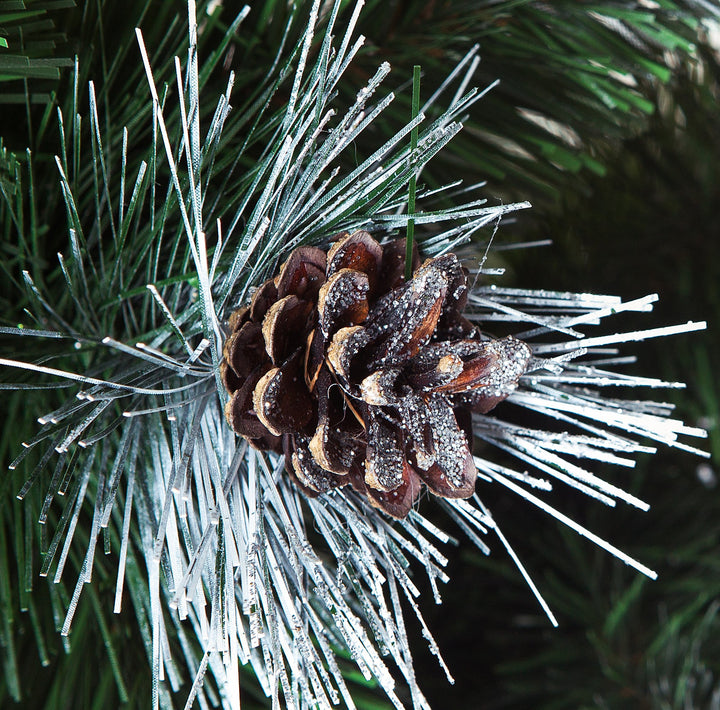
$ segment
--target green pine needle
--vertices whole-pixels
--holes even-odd
[[[412,217],[415,213],[416,193],[416,184],[417,176],[414,172],[409,179],[409,188],[407,213],[409,218],[407,223],[406,242],[405,273],[405,280],[410,281],[412,273],[414,234],[415,223]],[[420,65],[414,65],[413,72],[412,111],[411,116],[411,120],[415,120],[419,114],[420,106],[420,87],[421,69]],[[411,131],[411,152],[414,153],[417,147],[418,139],[418,128],[416,124]]]

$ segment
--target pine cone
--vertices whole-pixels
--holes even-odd
[[[481,334],[461,313],[467,299],[466,274],[454,253],[429,259],[420,266],[415,252],[413,279],[404,282],[405,242],[401,240],[381,246],[365,231],[341,235],[327,253],[316,247],[300,247],[293,251],[278,275],[258,288],[249,306],[235,311],[228,320],[231,333],[225,343],[221,377],[231,397],[226,407],[226,418],[234,430],[259,449],[284,453],[288,472],[308,495],[350,484],[373,504],[393,517],[404,518],[419,495],[422,481],[437,496],[467,499],[474,491],[476,471],[471,451],[472,433],[471,412],[486,413],[510,393],[527,367],[531,352],[526,344],[511,337],[497,340],[481,339]]]

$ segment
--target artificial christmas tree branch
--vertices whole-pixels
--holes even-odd
[[[158,91],[158,66],[140,32],[139,41],[149,91],[131,129],[108,138],[94,84],[89,85],[89,118],[60,122],[63,148],[57,160],[58,182],[67,215],[67,254],[47,279],[25,272],[27,321],[4,332],[32,356],[4,356],[2,364],[26,375],[16,386],[69,390],[72,396],[38,412],[40,427],[11,466],[38,458],[18,496],[36,496],[44,471],[54,469],[47,492],[41,492],[43,526],[57,518],[51,535],[41,534],[42,574],[62,585],[73,565],[75,573],[59,606],[62,634],[69,635],[100,549],[119,556],[114,608],[121,611],[125,583],[130,586],[153,673],[153,705],[169,707],[184,675],[194,678],[186,701],[239,706],[239,663],[250,663],[268,698],[300,707],[356,704],[339,662],[348,655],[366,679],[375,679],[397,708],[405,703],[387,662],[389,653],[415,708],[428,707],[415,677],[402,606],[409,604],[438,656],[439,652],[414,601],[420,592],[409,569],[423,569],[437,595],[445,558],[439,546],[450,538],[422,515],[427,499],[396,524],[346,487],[311,499],[289,480],[281,457],[260,452],[234,435],[222,417],[226,396],[219,371],[228,319],[299,245],[328,245],[337,232],[366,229],[385,244],[407,225],[407,184],[461,132],[459,120],[481,94],[466,88],[469,72],[449,108],[428,122],[423,113],[350,167],[345,155],[363,140],[395,97],[381,92],[389,67],[383,64],[349,105],[334,97],[359,47],[350,22],[332,40],[339,4],[317,25],[320,6],[314,5],[297,44],[278,54],[273,70],[239,109],[231,109],[234,76],[208,105],[206,87],[219,54],[201,66],[203,29],[190,2],[188,63],[159,67],[168,82]],[[553,490],[550,476],[610,506],[619,500],[644,508],[646,504],[599,479],[573,460],[587,458],[631,465],[630,455],[649,450],[637,440],[650,436],[666,444],[687,447],[678,437],[703,433],[672,418],[666,404],[608,398],[602,388],[674,384],[621,374],[609,344],[701,328],[703,323],[586,338],[585,329],[622,310],[648,311],[653,298],[624,302],[614,297],[501,288],[484,282],[498,274],[479,269],[480,286],[470,286],[467,315],[486,343],[507,330],[527,340],[533,360],[517,381],[508,383],[508,403],[561,423],[568,431],[538,428],[482,413],[475,416],[474,434],[487,445],[474,460],[482,486],[495,483],[542,508],[648,575],[652,572],[527,489]],[[421,253],[432,258],[461,248],[477,230],[526,204],[490,207],[475,198],[437,211],[422,208],[439,191],[420,187],[415,221]],[[480,498],[444,503],[445,513],[483,550],[482,534],[498,526]],[[532,475],[495,458],[495,449],[532,466]],[[226,41],[243,27],[243,11],[224,33]],[[19,538],[32,542],[36,523],[31,518]],[[417,144],[408,148],[407,134],[422,125]],[[282,47],[303,17],[287,23]]]

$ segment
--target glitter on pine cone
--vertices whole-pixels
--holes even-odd
[[[286,469],[305,493],[312,496],[348,484],[389,515],[399,518],[406,516],[425,485],[433,494],[448,498],[466,498],[473,495],[477,473],[472,455],[472,412],[486,413],[510,394],[531,359],[529,346],[515,338],[488,339],[461,314],[467,300],[466,273],[454,253],[431,258],[421,264],[415,251],[412,280],[404,281],[405,243],[402,239],[382,246],[365,231],[339,235],[328,253],[316,247],[295,248],[277,276],[258,287],[250,305],[232,313],[220,372],[230,396],[225,411],[230,426],[256,448],[285,454]]]

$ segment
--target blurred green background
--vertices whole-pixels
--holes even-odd
[[[635,471],[596,470],[652,503],[649,514],[564,500],[580,521],[659,573],[658,582],[646,580],[540,514],[488,491],[480,491],[560,621],[560,629],[553,630],[497,542],[489,559],[464,544],[450,551],[450,576],[440,607],[427,594],[422,608],[457,681],[450,687],[416,628],[414,649],[421,686],[433,708],[720,708],[720,504],[717,468],[720,452],[717,321],[720,313],[720,90],[715,3],[685,2],[376,1],[368,0],[358,29],[369,38],[340,91],[351,98],[382,60],[392,63],[391,86],[404,90],[371,139],[378,142],[407,120],[410,110],[407,86],[414,64],[421,63],[423,98],[439,86],[447,71],[477,42],[482,60],[471,83],[484,87],[499,78],[501,83],[473,108],[464,131],[423,177],[430,185],[461,177],[468,183],[486,179],[490,202],[530,199],[534,208],[501,225],[496,244],[552,239],[551,246],[500,252],[493,258],[508,270],[502,284],[637,296],[660,293],[657,310],[638,319],[639,328],[707,319],[708,331],[637,345],[638,373],[688,382],[687,390],[667,392],[684,420],[708,428],[709,462],[676,450],[641,459]],[[184,2],[98,0],[87,2],[0,2],[0,63],[0,326],[18,323],[22,309],[21,269],[42,273],[60,300],[63,283],[53,265],[66,240],[65,216],[53,156],[58,149],[55,107],[71,115],[73,57],[78,56],[78,87],[95,80],[106,133],[116,144],[146,98],[138,88],[142,71],[132,28],[142,26],[148,47],[158,47],[158,62],[181,53],[186,32]],[[0,493],[0,706],[40,708],[148,707],[150,672],[137,629],[142,600],[112,616],[113,560],[97,559],[94,583],[82,599],[69,644],[56,633],[58,610],[70,590],[38,580],[37,540],[26,535],[42,502],[43,479],[23,506],[14,499],[29,471],[5,471],[22,441],[32,435],[36,413],[50,408],[42,392],[3,393]],[[209,81],[222,91],[230,66],[238,72],[240,98],[272,63],[289,11],[286,3],[256,2]],[[241,4],[199,2],[208,53]],[[358,708],[389,707],[374,688],[356,685]],[[245,708],[265,707],[251,677],[245,677]],[[17,346],[0,334],[0,357]]]

